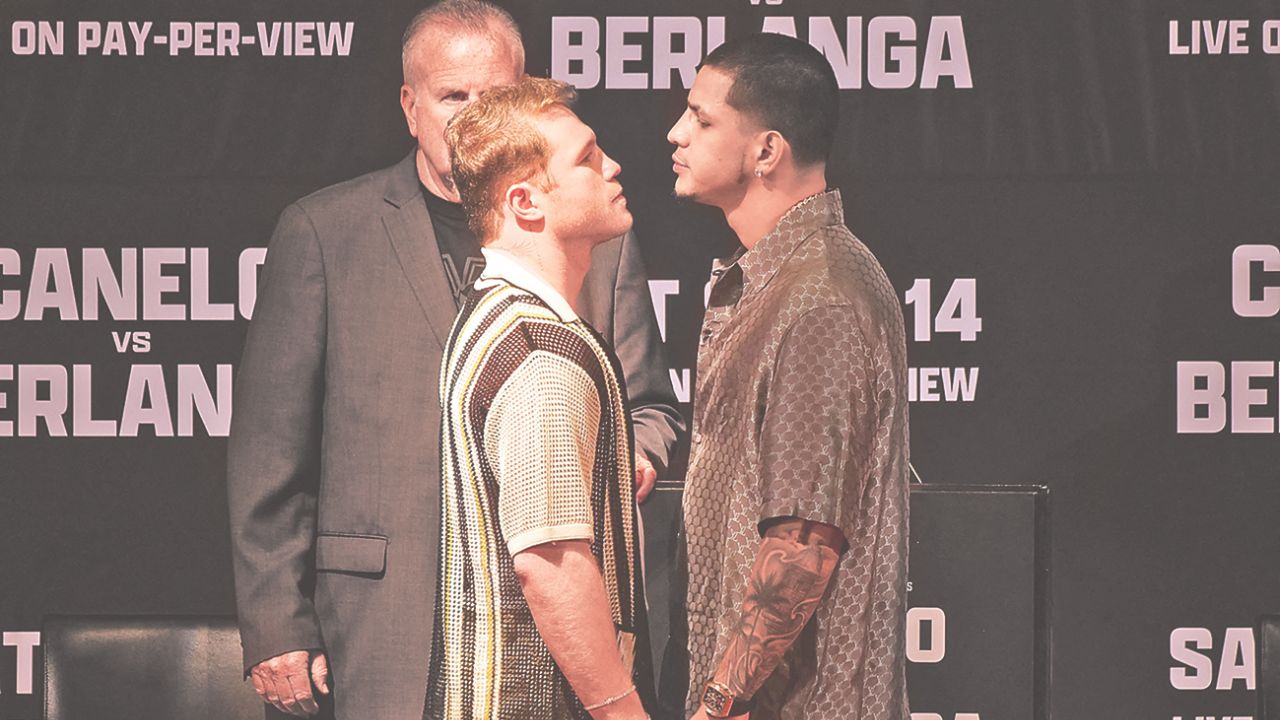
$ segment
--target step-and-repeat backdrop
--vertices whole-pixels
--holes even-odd
[[[1052,711],[1057,718],[1252,716],[1254,615],[1280,610],[1280,441],[1280,201],[1280,3],[1272,0],[634,0],[506,2],[525,32],[529,72],[556,76],[581,88],[580,112],[623,168],[676,394],[687,404],[694,382],[694,349],[711,258],[729,253],[734,240],[717,212],[673,201],[666,130],[678,116],[701,56],[724,39],[763,29],[802,37],[826,53],[842,86],[842,126],[829,177],[843,192],[849,226],[876,252],[901,296],[910,344],[913,465],[929,484],[1046,484],[1052,498]],[[29,720],[40,715],[41,618],[48,613],[226,613],[234,611],[223,477],[233,381],[270,229],[287,203],[318,188],[394,163],[411,147],[398,104],[400,36],[416,1],[2,0],[0,25],[0,720]],[[947,720],[977,708],[919,708]],[[663,488],[678,493],[679,465]]]

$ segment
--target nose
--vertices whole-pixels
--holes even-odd
[[[677,120],[670,129],[667,135],[668,142],[677,146],[684,147],[687,143],[687,137],[684,128],[684,122],[688,112],[687,110]]]
[[[612,180],[620,174],[621,170],[620,164],[613,159],[607,154],[603,154],[602,167],[602,171],[606,180]]]

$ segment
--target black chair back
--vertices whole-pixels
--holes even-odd
[[[263,720],[264,706],[242,673],[239,633],[233,617],[122,617],[54,616],[45,619],[42,636],[45,671],[45,720]]]

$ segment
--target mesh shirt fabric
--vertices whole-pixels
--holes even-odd
[[[601,569],[620,646],[644,697],[652,697],[641,575],[638,568],[638,530],[635,517],[632,443],[619,364],[597,334],[576,316],[565,318],[537,295],[499,278],[466,293],[441,368],[442,441],[441,560],[438,580],[434,650],[424,717],[429,719],[544,720],[589,718],[541,639],[513,571],[512,554],[542,542],[570,539],[588,540]]]
[[[698,352],[693,436],[684,497],[689,562],[688,621],[690,656],[690,714],[734,632],[764,521],[789,515],[840,527],[848,544],[816,614],[756,696],[752,720],[906,720],[905,642],[908,464],[906,356],[902,316],[895,292],[873,254],[845,228],[838,191],[813,196],[789,210],[773,231],[747,252],[717,267]]]
[[[488,458],[496,459],[495,472],[499,484],[498,517],[508,552],[513,555],[529,547],[551,541],[575,539],[593,540],[592,514],[589,483],[596,445],[601,406],[595,383],[579,365],[559,354],[535,350],[526,358],[496,394],[485,421],[485,451]]]

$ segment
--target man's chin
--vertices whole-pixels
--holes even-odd
[[[676,200],[693,203],[704,204],[708,204],[696,192],[686,188],[681,188],[678,183],[673,189],[672,194]]]
[[[624,211],[625,215],[624,219],[620,218],[619,222],[616,227],[614,232],[605,239],[610,239],[624,235],[632,229],[634,221],[633,217],[629,211]]]

